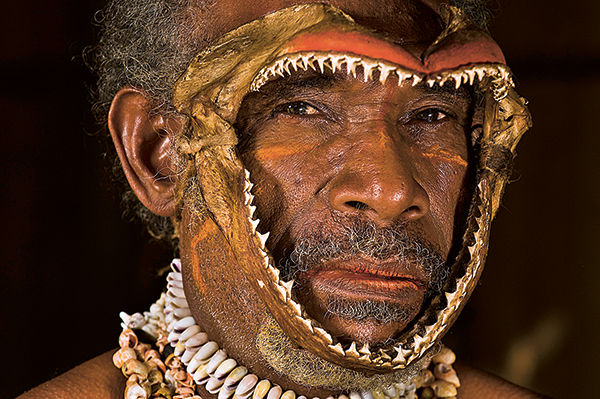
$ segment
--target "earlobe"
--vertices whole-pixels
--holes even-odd
[[[170,149],[173,138],[181,131],[183,124],[181,119],[176,116],[149,115],[150,101],[141,90],[130,87],[125,87],[120,90],[114,98],[108,116],[108,126],[118,155],[125,174],[131,187],[139,199],[149,210],[158,215],[169,217],[174,215],[174,192],[176,185],[176,177],[170,155]]]

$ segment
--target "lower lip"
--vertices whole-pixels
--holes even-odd
[[[424,291],[424,284],[420,281],[415,280],[408,277],[384,277],[377,275],[366,273],[357,273],[345,270],[322,270],[302,273],[304,275],[297,277],[309,279],[312,285],[327,289],[329,292],[342,294],[347,297],[350,296],[362,297],[366,295],[374,299],[398,299],[398,294],[403,291],[410,290]]]

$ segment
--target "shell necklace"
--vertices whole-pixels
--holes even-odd
[[[291,390],[283,391],[281,386],[272,384],[268,379],[261,379],[235,360],[227,356],[226,352],[214,341],[210,341],[206,333],[202,331],[193,318],[183,290],[180,259],[174,259],[171,264],[172,271],[167,278],[167,292],[145,312],[131,315],[121,312],[123,331],[119,338],[120,349],[113,355],[113,362],[128,378],[124,399],[152,398],[179,399],[201,399],[196,390],[196,385],[203,385],[210,394],[218,395],[218,399],[275,399],[308,399]],[[460,382],[452,366],[456,357],[449,348],[442,346],[441,350],[410,384],[397,383],[376,389],[359,392],[355,391],[326,399],[380,399],[455,398]],[[152,345],[140,342],[135,330],[140,330],[154,339],[157,350]]]

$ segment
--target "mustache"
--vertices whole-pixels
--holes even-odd
[[[449,268],[445,267],[446,260],[437,246],[427,240],[417,231],[409,229],[407,223],[400,222],[391,226],[379,227],[374,222],[357,217],[353,218],[346,217],[335,219],[339,228],[335,229],[322,228],[308,233],[297,240],[291,253],[279,262],[279,268],[283,278],[287,280],[295,278],[297,273],[304,272],[316,267],[325,262],[336,260],[347,260],[358,257],[369,258],[376,260],[394,260],[411,264],[421,270],[427,278],[428,292],[434,294],[440,292],[444,282],[450,273]]]

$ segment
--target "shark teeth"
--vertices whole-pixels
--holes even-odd
[[[257,236],[258,236],[261,243],[262,248],[264,249],[266,245],[266,243],[270,234],[270,232],[263,234],[257,232]]]
[[[425,353],[437,339],[439,332],[446,328],[455,310],[461,303],[468,292],[470,278],[476,274],[481,265],[481,236],[486,234],[486,225],[487,219],[482,216],[476,220],[478,226],[473,232],[476,244],[467,248],[471,258],[468,269],[463,277],[457,279],[454,292],[444,292],[447,303],[446,307],[435,312],[435,323],[426,323],[421,319],[392,346],[382,349],[373,349],[367,343],[357,350],[357,342],[352,342],[348,345],[334,344],[334,339],[320,324],[308,315],[302,305],[293,299],[293,280],[286,282],[280,280],[280,274],[266,248],[269,232],[262,234],[256,230],[261,220],[253,218],[257,207],[253,206],[254,197],[251,191],[253,187],[248,170],[244,170],[245,174],[243,194],[253,234],[269,276],[275,284],[267,284],[263,281],[258,281],[260,288],[275,287],[277,297],[287,306],[299,326],[308,333],[315,334],[330,351],[365,364],[375,364],[396,369],[402,369]],[[399,86],[406,83],[414,86],[421,83],[431,87],[435,85],[453,84],[454,88],[459,88],[464,84],[472,85],[479,82],[483,87],[489,82],[504,80],[504,88],[513,86],[510,70],[503,65],[489,64],[476,65],[430,74],[419,73],[383,60],[375,60],[348,54],[332,53],[303,52],[284,56],[265,67],[257,74],[250,87],[250,91],[257,91],[271,79],[288,76],[294,71],[310,69],[324,74],[327,69],[333,72],[344,72],[356,78],[362,73],[362,79],[377,81],[382,84],[386,84],[390,78],[396,78]],[[487,198],[485,191],[491,189],[480,184],[476,195],[480,198]],[[481,215],[485,213],[484,205],[480,204]],[[173,305],[178,306],[177,298],[173,298]]]
[[[257,227],[260,222],[260,220],[258,219],[249,219],[249,221],[252,226],[253,231],[251,232],[256,233],[256,231]]]
[[[346,73],[356,78],[358,69],[362,68],[364,82],[374,80],[375,72],[379,72],[378,81],[383,85],[392,76],[397,76],[399,85],[410,80],[413,86],[423,81],[431,88],[436,84],[442,85],[448,82],[453,82],[456,89],[460,88],[463,84],[473,85],[477,79],[481,81],[488,77],[495,79],[506,79],[512,87],[511,71],[505,66],[498,64],[485,64],[465,67],[428,75],[414,72],[396,64],[383,60],[376,60],[343,53],[301,52],[282,56],[271,64],[265,67],[257,74],[250,87],[250,91],[257,91],[270,80],[277,77],[283,77],[291,75],[291,67],[296,71],[300,68],[304,70],[310,69],[324,74],[327,69],[334,73],[343,70],[345,65]]]

